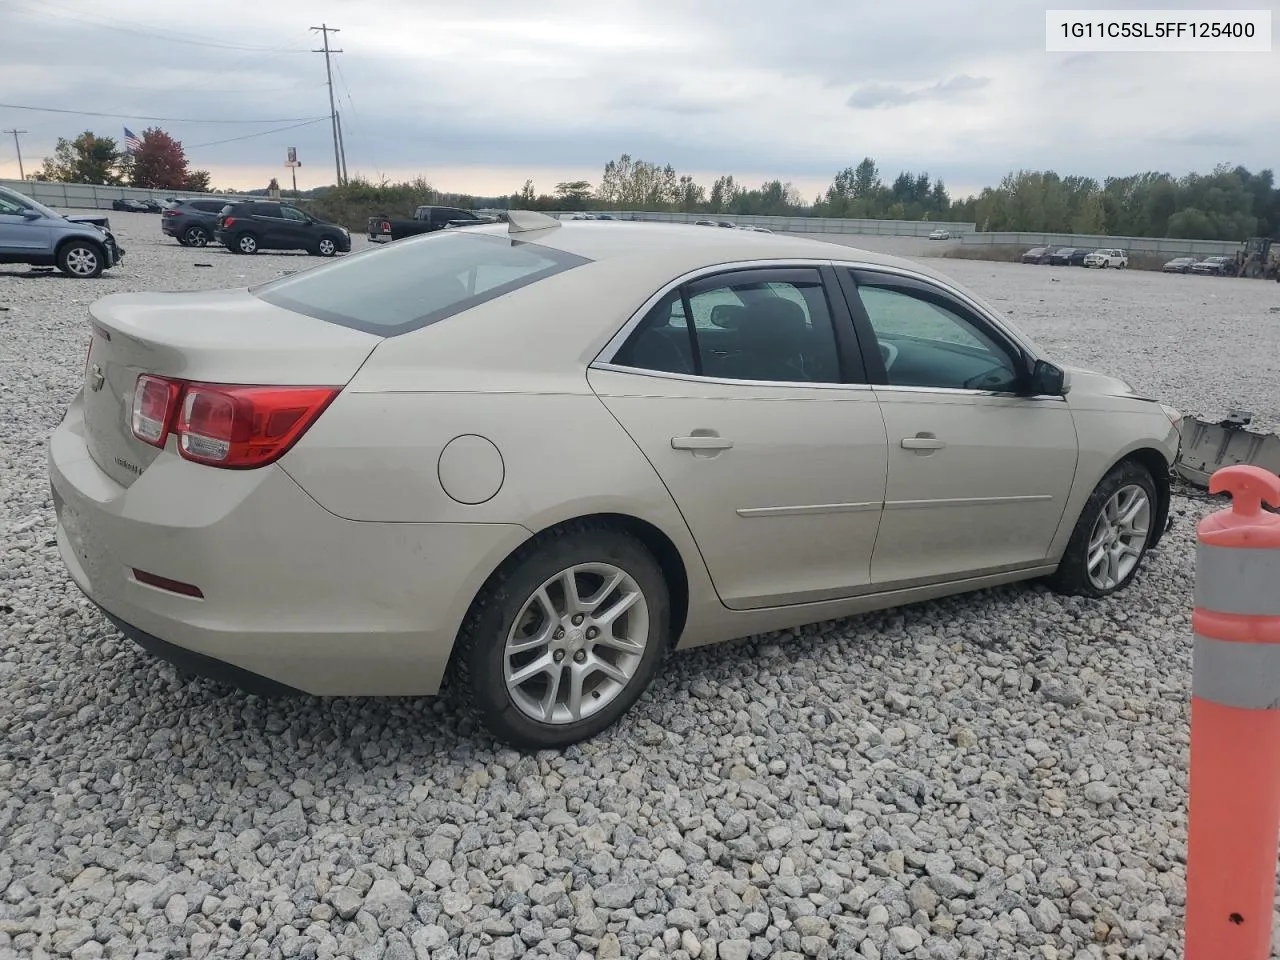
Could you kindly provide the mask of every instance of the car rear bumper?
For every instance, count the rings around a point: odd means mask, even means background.
[[[523,527],[507,524],[357,522],[341,519],[323,509],[278,466],[242,471],[219,470],[187,462],[171,450],[162,453],[129,488],[120,486],[96,465],[85,442],[82,400],[77,396],[49,441],[48,464],[57,521],[56,542],[65,566],[79,588],[142,647],[197,671],[254,689],[290,689],[316,695],[428,695],[438,691],[460,623],[481,583],[503,558],[530,535]],[[194,597],[143,582],[137,571],[198,587],[203,596]]]

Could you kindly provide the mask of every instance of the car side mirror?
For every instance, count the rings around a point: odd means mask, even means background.
[[[32,220],[41,219],[43,215],[38,211],[28,208],[24,208],[21,215],[27,220]]]
[[[1029,381],[1029,393],[1034,396],[1064,396],[1069,392],[1070,386],[1068,373],[1060,367],[1047,361],[1037,359],[1034,364]]]

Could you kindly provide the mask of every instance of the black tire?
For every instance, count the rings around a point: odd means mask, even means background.
[[[472,604],[459,634],[453,655],[451,676],[463,701],[494,736],[519,750],[559,749],[593,737],[614,724],[644,693],[669,645],[669,595],[661,568],[649,551],[631,536],[609,525],[584,521],[569,524],[541,534],[523,546],[491,576]],[[544,583],[573,565],[607,562],[633,578],[648,607],[648,629],[644,651],[629,681],[606,705],[580,720],[555,723],[534,720],[517,705],[504,680],[506,640],[527,602]]]
[[[57,268],[66,275],[78,279],[91,279],[99,277],[103,271],[106,255],[101,247],[89,241],[72,240],[60,247],[57,253]]]
[[[1150,472],[1138,462],[1124,461],[1113,468],[1099,483],[1084,505],[1058,569],[1049,577],[1049,585],[1059,593],[1097,598],[1108,596],[1126,587],[1140,570],[1148,548],[1156,534],[1155,521],[1159,513],[1156,487]],[[1149,506],[1147,528],[1137,559],[1132,568],[1113,585],[1099,586],[1090,575],[1088,561],[1089,545],[1106,505],[1121,489],[1138,486],[1146,495]]]
[[[182,241],[185,246],[200,248],[207,246],[211,238],[208,230],[204,227],[197,224],[188,227],[184,232],[182,236]]]
[[[236,236],[230,245],[233,252],[246,255],[253,255],[257,253],[259,248],[257,236],[250,232],[245,232]]]
[[[333,257],[337,252],[337,242],[330,237],[323,237],[318,240],[314,251],[315,255],[323,257]]]

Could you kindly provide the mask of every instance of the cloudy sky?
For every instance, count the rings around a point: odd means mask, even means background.
[[[1226,162],[1257,168],[1280,165],[1280,100],[1276,96],[1280,52],[1252,54],[1046,54],[1044,5],[1021,0],[788,0],[448,0],[216,0],[198,5],[159,0],[0,0],[0,128],[20,128],[28,175],[62,137],[88,129],[109,136],[158,124],[183,142],[194,165],[212,170],[215,186],[256,187],[277,174],[286,185],[285,148],[298,147],[300,188],[334,181],[324,64],[312,25],[336,25],[335,83],[350,174],[399,178],[423,174],[438,188],[484,194],[512,192],[528,177],[545,193],[566,178],[598,181],[605,161],[623,154],[672,165],[708,183],[723,172],[754,185],[773,176],[794,182],[807,198],[822,192],[836,171],[871,154],[887,178],[904,168],[943,177],[955,196],[976,190],[1020,166],[1100,177],[1151,169],[1180,174]],[[1206,1],[1054,3],[1075,8],[1206,8]],[[0,137],[0,178],[17,176],[13,137]],[[106,114],[98,116],[25,110],[16,105]],[[1230,5],[1276,8],[1274,0]]]

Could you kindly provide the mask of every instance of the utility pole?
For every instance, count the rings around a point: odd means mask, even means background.
[[[340,113],[336,113],[339,149],[342,180],[344,184],[348,182],[347,165],[345,157],[345,141],[343,136],[340,117]]]
[[[26,134],[26,130],[10,129],[3,132],[13,134],[17,153],[17,158],[19,166],[20,179],[25,180],[25,176],[20,146],[19,135]]]
[[[313,31],[321,32],[323,37],[323,48],[311,51],[325,54],[327,82],[331,109],[331,121],[333,136],[335,168],[338,186],[344,185],[345,181],[343,173],[339,143],[339,130],[333,88],[330,58],[331,54],[342,53],[342,49],[334,49],[329,47],[328,34],[340,32],[339,28],[330,28],[324,22],[320,27],[315,26],[308,28]]]

